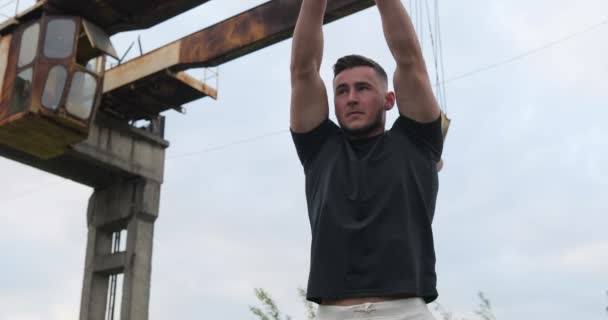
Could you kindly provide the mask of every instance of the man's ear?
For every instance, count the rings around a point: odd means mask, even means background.
[[[386,111],[390,110],[394,107],[396,99],[395,94],[395,93],[390,91],[385,95],[384,102],[384,108]]]

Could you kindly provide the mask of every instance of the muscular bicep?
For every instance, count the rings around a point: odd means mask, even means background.
[[[407,117],[422,123],[430,122],[436,120],[440,114],[440,107],[434,95],[428,74],[424,66],[410,66],[406,67],[397,67],[393,79],[397,105],[400,113]],[[424,63],[422,60],[420,63]]]
[[[291,86],[292,87],[291,96],[290,122],[291,130],[297,133],[302,133],[310,131],[318,126],[324,121],[328,119],[329,113],[327,91],[325,85],[317,71],[301,74],[292,73]]]

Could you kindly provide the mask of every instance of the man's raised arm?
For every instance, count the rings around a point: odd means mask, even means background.
[[[299,133],[307,132],[315,128],[328,118],[329,114],[327,91],[319,73],[322,60],[323,48],[323,39],[322,28],[324,15],[328,0],[304,0],[301,7],[293,38],[291,61],[291,105],[290,126],[293,131]]]
[[[389,47],[397,65],[394,77],[394,86],[399,112],[403,115],[420,122],[430,122],[438,119],[440,115],[440,109],[434,95],[424,60],[421,47],[412,22],[401,0],[375,0],[381,16],[384,33]]]

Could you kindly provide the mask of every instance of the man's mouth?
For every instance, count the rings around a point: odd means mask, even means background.
[[[364,113],[359,111],[355,111],[347,113],[347,118],[348,116],[359,115],[364,115]]]

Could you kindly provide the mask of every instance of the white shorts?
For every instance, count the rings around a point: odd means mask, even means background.
[[[341,306],[319,305],[317,316],[317,320],[349,320],[353,319],[368,320],[436,320],[430,312],[425,302],[420,298],[409,298],[403,299],[380,302],[367,303],[350,306]]]

